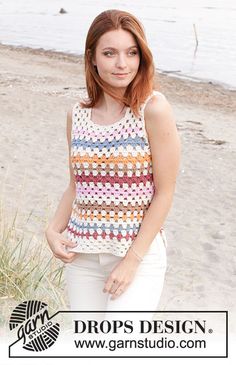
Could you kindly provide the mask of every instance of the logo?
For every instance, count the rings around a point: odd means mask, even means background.
[[[27,350],[36,352],[43,351],[47,349],[53,345],[56,341],[58,337],[60,329],[60,325],[51,321],[47,310],[48,305],[40,301],[31,300],[29,301],[25,301],[15,307],[15,308],[11,314],[9,324],[10,330],[17,328],[17,332],[18,340],[23,340],[23,348]]]

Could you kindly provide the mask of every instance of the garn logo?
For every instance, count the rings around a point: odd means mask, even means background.
[[[16,306],[11,315],[9,323],[10,331],[18,327],[17,334],[19,340],[23,340],[23,348],[28,350],[37,352],[46,350],[53,345],[56,341],[59,334],[60,326],[58,323],[53,323],[50,319],[47,308],[47,304],[40,301],[32,300],[28,301],[25,301],[20,304]]]

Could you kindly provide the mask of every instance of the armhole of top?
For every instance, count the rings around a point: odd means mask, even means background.
[[[164,96],[165,95],[160,92],[156,90],[153,90],[151,94],[149,95],[145,101],[141,106],[141,116],[142,120],[143,132],[147,141],[149,142],[148,134],[146,128],[146,124],[145,120],[144,115],[145,108],[148,102],[152,97],[154,95],[160,95],[160,94]]]
[[[72,118],[72,123],[74,124],[76,123],[73,123],[75,116],[76,111],[77,113],[77,121],[79,116],[80,116],[81,110],[83,110],[83,107],[81,107],[80,102],[84,102],[88,97],[88,95],[86,91],[87,90],[82,90],[84,91],[79,92],[78,99],[80,100],[76,102],[73,107]]]
[[[77,106],[80,107],[79,102],[77,102],[72,106],[71,115],[71,143],[72,145],[73,135],[74,137],[74,132],[76,121],[75,117],[76,118],[78,118],[79,108],[77,108]]]
[[[73,134],[76,123],[78,123],[80,116],[80,115],[82,108],[80,104],[81,100],[83,102],[85,97],[86,99],[88,95],[86,90],[83,91],[79,92],[78,97],[79,101],[78,101],[73,105],[72,110],[72,120],[71,135],[72,138],[72,132]]]

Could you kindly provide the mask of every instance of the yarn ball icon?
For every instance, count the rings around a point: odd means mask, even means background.
[[[14,310],[12,311],[9,322],[9,326],[10,330],[17,329],[18,340],[23,340],[23,348],[27,350],[36,352],[43,351],[47,349],[53,345],[56,341],[59,335],[60,330],[60,326],[58,323],[54,323],[50,318],[48,313],[47,304],[43,302],[35,300],[31,300],[29,301],[25,301],[16,306]]]

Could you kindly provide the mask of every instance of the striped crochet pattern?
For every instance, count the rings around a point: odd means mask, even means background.
[[[75,252],[94,253],[111,253],[118,256],[124,256],[137,235],[144,216],[152,200],[155,189],[153,181],[151,152],[145,127],[144,114],[145,105],[151,96],[160,92],[154,91],[140,108],[141,117],[136,118],[131,109],[127,107],[125,116],[117,122],[109,125],[97,124],[91,120],[91,108],[81,108],[79,102],[74,105],[72,115],[71,146],[71,160],[76,182],[76,196],[73,202],[71,215],[67,227],[67,238],[78,245],[69,251]]]

